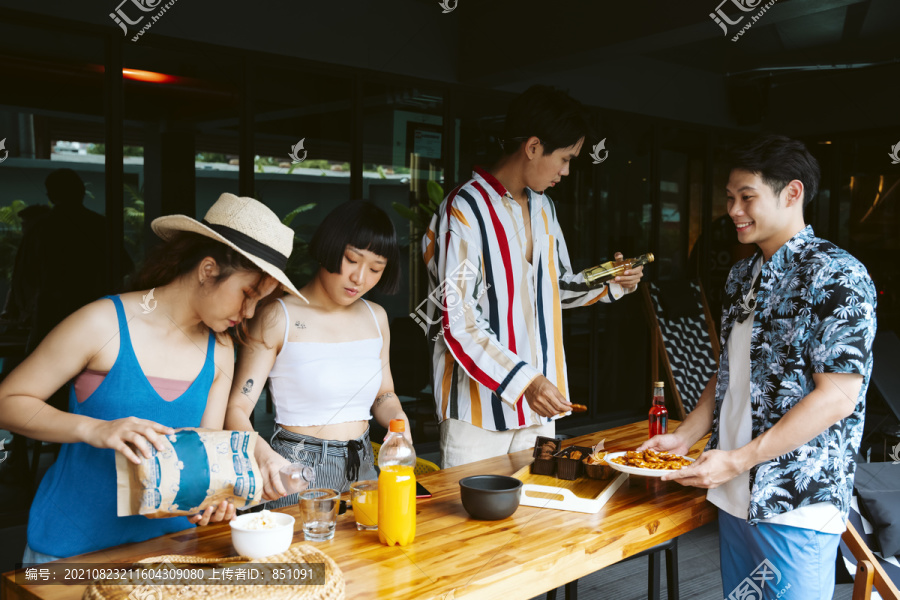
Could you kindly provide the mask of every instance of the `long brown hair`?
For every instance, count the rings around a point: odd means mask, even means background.
[[[206,257],[214,258],[219,268],[219,273],[213,279],[215,286],[238,271],[249,271],[261,275],[253,287],[257,291],[269,275],[238,251],[212,238],[192,232],[176,232],[168,241],[153,248],[141,269],[132,280],[131,291],[144,290],[167,285],[194,269]],[[240,345],[247,345],[251,340],[247,329],[246,318],[234,327],[233,337]],[[280,296],[281,287],[277,286],[275,291],[259,300],[256,309],[257,313]],[[216,333],[217,339],[221,340],[220,335],[228,335]]]

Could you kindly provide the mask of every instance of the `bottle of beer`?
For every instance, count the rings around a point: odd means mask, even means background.
[[[664,382],[654,382],[652,405],[648,416],[649,424],[649,438],[667,433],[667,429],[668,413],[665,405],[664,388]]]
[[[586,283],[592,288],[597,287],[621,274],[626,270],[648,264],[654,261],[654,256],[651,252],[635,258],[631,258],[619,261],[609,261],[597,266],[582,271]]]

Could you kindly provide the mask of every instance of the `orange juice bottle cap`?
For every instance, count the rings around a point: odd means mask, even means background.
[[[389,426],[389,432],[405,432],[406,428],[406,424],[404,420],[400,419],[391,419]]]

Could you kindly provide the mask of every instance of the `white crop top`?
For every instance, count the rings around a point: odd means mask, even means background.
[[[314,426],[367,420],[371,418],[370,410],[382,383],[382,365],[380,355],[383,344],[383,338],[375,315],[368,303],[363,300],[375,320],[379,337],[353,341],[329,343],[319,342],[288,342],[290,317],[283,301],[279,300],[285,313],[286,325],[283,346],[276,359],[269,376],[269,389],[275,409],[275,420],[279,425],[294,426]]]

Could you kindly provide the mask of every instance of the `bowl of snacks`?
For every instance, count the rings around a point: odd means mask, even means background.
[[[579,446],[570,446],[557,453],[557,478],[565,480],[574,480],[582,475],[583,465],[582,460],[592,452],[591,448]]]
[[[536,440],[533,452],[534,461],[531,467],[531,473],[538,475],[554,476],[556,469],[556,460],[554,456],[560,448],[561,444],[560,440],[554,438],[539,436]]]
[[[585,474],[589,479],[606,480],[613,476],[614,470],[605,460],[608,454],[603,448],[603,443],[602,441],[593,448],[590,454],[583,458]]]
[[[483,520],[497,520],[506,518],[512,515],[518,508],[523,484],[521,480],[512,477],[501,475],[477,475],[464,478],[459,481],[462,504],[465,509],[473,518]]]
[[[642,451],[634,451],[616,452],[608,454],[605,459],[613,469],[630,474],[654,477],[660,477],[666,473],[681,469],[692,464],[694,459],[666,452],[657,452],[649,449]]]
[[[237,552],[242,556],[254,559],[281,553],[285,551],[290,547],[293,537],[295,520],[293,516],[283,513],[264,510],[259,512],[240,515],[230,522],[232,542]]]

